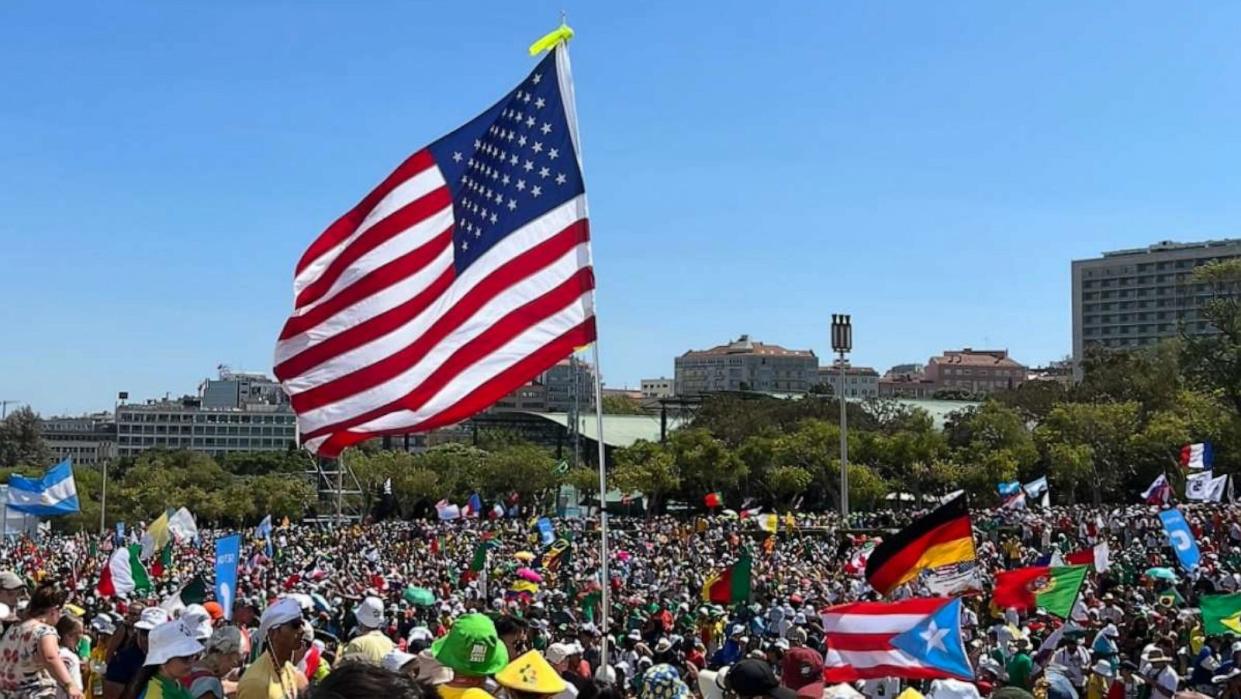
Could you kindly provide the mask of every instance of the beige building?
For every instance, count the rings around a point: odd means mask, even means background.
[[[880,376],[876,370],[869,367],[849,366],[845,369],[843,387],[840,368],[838,362],[836,365],[820,367],[817,372],[818,384],[831,386],[833,395],[862,399],[878,397]]]
[[[643,399],[650,399],[669,398],[675,395],[675,379],[661,377],[656,379],[642,379],[640,383],[640,390]]]
[[[103,461],[115,455],[116,436],[115,423],[110,413],[99,413],[91,415],[76,417],[52,417],[41,420],[41,432],[45,443],[59,459],[71,458],[74,464],[80,466],[97,466]]]
[[[735,341],[705,350],[692,350],[676,358],[674,378],[676,396],[689,396],[722,391],[753,391],[779,393],[807,393],[817,381],[818,357],[811,350],[792,350],[751,340],[748,335],[742,335]]]
[[[1006,350],[976,350],[967,347],[961,350],[947,350],[940,356],[930,358],[925,371],[925,380],[935,385],[937,391],[962,391],[975,394],[988,394],[996,391],[1015,388],[1026,380],[1027,368],[1011,358]]]
[[[1080,366],[1086,346],[1093,345],[1109,348],[1134,348],[1149,345],[1181,334],[1196,335],[1213,333],[1215,329],[1201,316],[1199,308],[1207,289],[1188,280],[1194,268],[1215,260],[1241,257],[1241,238],[1191,243],[1162,242],[1143,248],[1104,252],[1101,257],[1072,261],[1071,270],[1073,360]]]

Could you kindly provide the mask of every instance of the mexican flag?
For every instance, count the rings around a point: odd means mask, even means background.
[[[996,575],[993,602],[997,608],[1025,610],[1039,607],[1058,617],[1068,618],[1090,566],[1089,565],[1059,567],[1039,566],[1000,572]]]
[[[126,596],[133,592],[150,592],[151,583],[146,570],[140,561],[141,545],[136,544],[125,547],[118,547],[102,570],[97,588],[100,595],[106,597]]]
[[[1200,598],[1199,604],[1204,624],[1204,631],[1208,636],[1226,634],[1241,635],[1241,593],[1219,595],[1205,595]]]
[[[709,577],[703,585],[702,595],[703,601],[721,604],[728,604],[740,601],[748,601],[751,595],[751,560],[748,552],[743,552],[741,558],[733,565]]]
[[[160,606],[172,616],[176,615],[188,605],[193,604],[202,604],[206,599],[207,588],[202,576],[196,575],[174,593],[162,601]]]
[[[159,558],[153,561],[149,569],[150,576],[157,579],[163,577],[166,572],[171,570],[172,562],[172,544],[170,541],[161,548]]]

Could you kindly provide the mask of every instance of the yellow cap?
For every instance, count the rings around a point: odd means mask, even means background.
[[[502,686],[517,691],[536,694],[555,695],[566,690],[567,684],[537,650],[532,650],[519,657],[494,675],[495,681]]]

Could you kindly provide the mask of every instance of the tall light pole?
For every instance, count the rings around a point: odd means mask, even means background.
[[[841,460],[840,505],[843,527],[848,525],[843,521],[849,513],[848,464],[846,382],[847,353],[852,349],[852,337],[851,316],[846,314],[832,314],[831,339],[832,350],[838,353],[840,374],[839,388],[840,398],[840,448]]]
[[[119,391],[114,401],[113,422],[115,429],[113,436],[115,441],[109,449],[102,466],[101,506],[100,521],[100,534],[101,538],[106,532],[106,518],[108,470],[111,461],[119,451],[118,447],[120,426],[119,406],[129,399],[128,391]]]

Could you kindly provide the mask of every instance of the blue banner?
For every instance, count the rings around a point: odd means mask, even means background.
[[[1182,567],[1187,571],[1192,570],[1198,566],[1200,559],[1200,553],[1192,532],[1179,509],[1168,509],[1160,512],[1160,517],[1169,539]]]
[[[125,541],[126,527],[125,523],[122,521],[118,521],[115,526],[114,546],[123,546]]]
[[[555,539],[553,526],[548,518],[540,518],[537,523],[537,527],[540,535],[542,545],[546,546],[552,544]]]
[[[222,607],[226,620],[232,620],[233,605],[235,597],[238,565],[241,541],[240,535],[232,535],[216,541],[215,569],[215,584],[214,589],[216,600]]]

